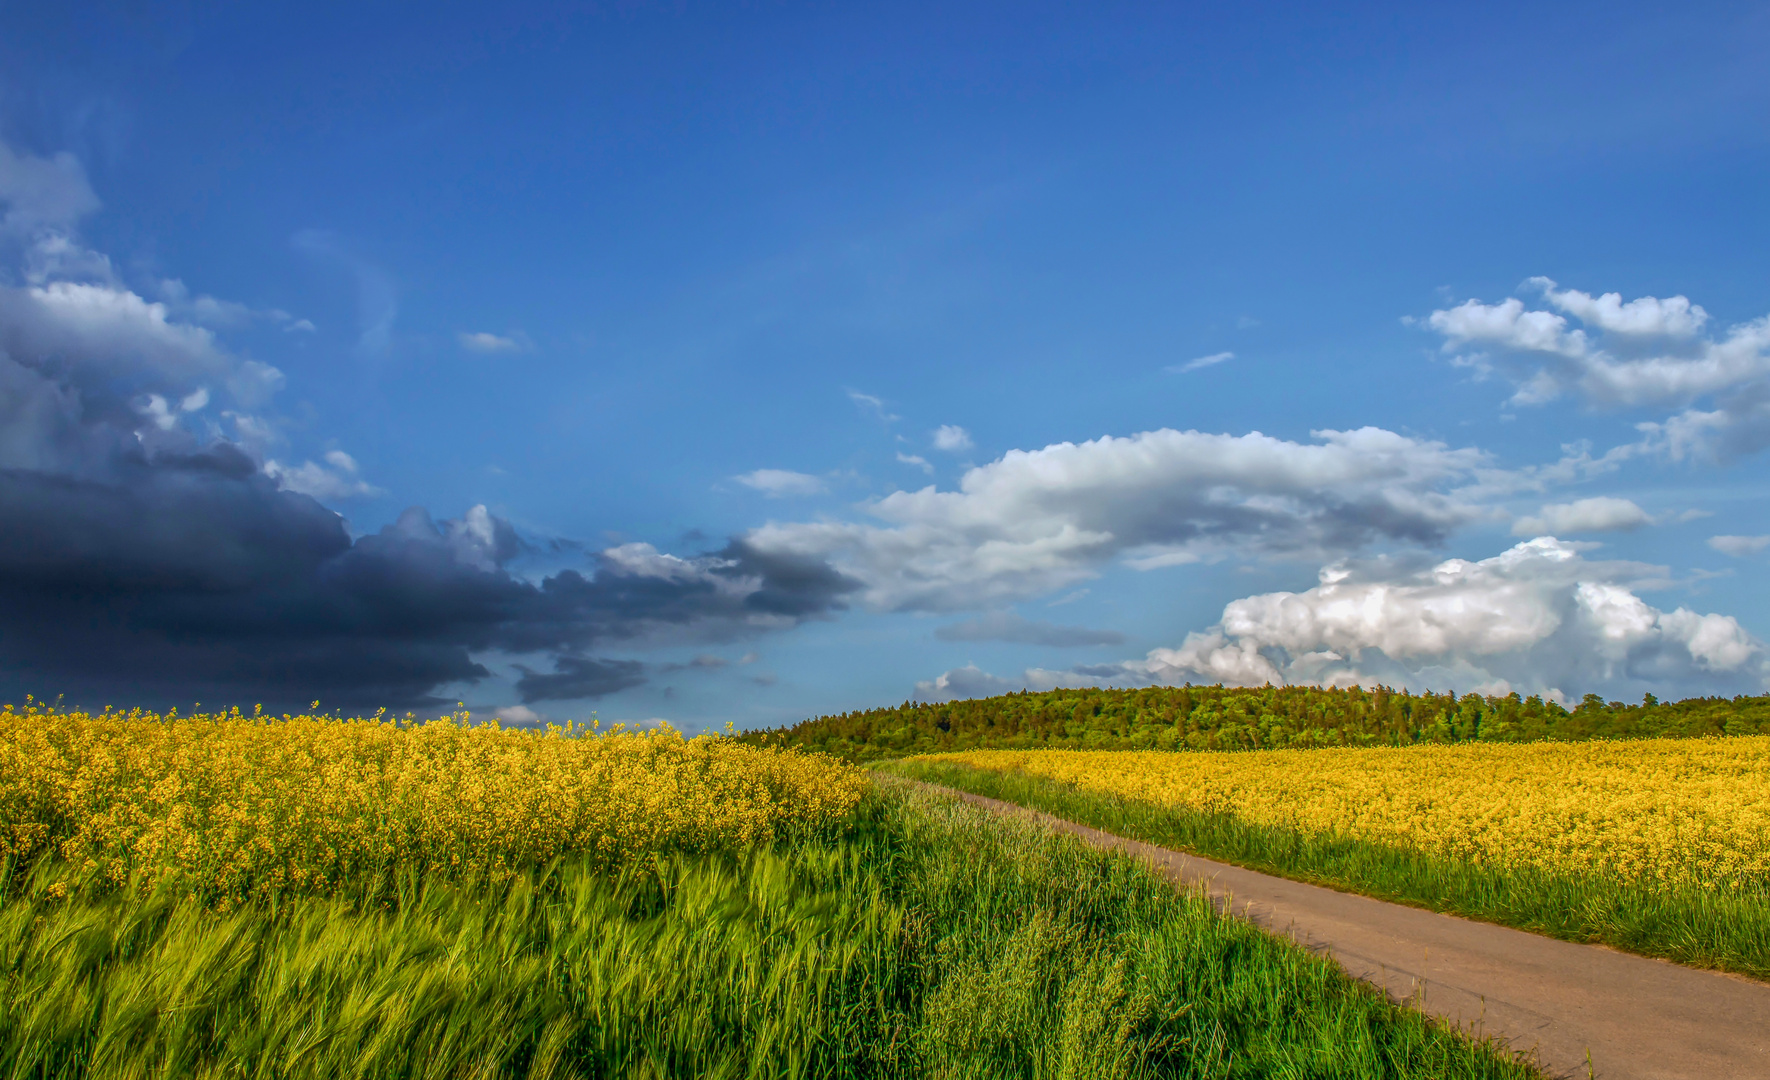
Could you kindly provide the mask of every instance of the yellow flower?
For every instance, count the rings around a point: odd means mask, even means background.
[[[1722,887],[1770,884],[1770,735],[1722,738],[1193,753],[1090,751],[976,751],[927,757],[992,770],[1019,770],[1089,791],[1164,805],[1228,813],[1244,821],[1317,833],[1335,833],[1489,863],[1529,865],[1564,873],[1606,869],[1634,879]]]
[[[613,863],[651,851],[708,849],[767,841],[792,830],[824,827],[849,813],[868,784],[862,771],[825,757],[746,746],[724,737],[685,738],[669,728],[601,733],[568,725],[538,733],[466,724],[465,712],[422,723],[305,715],[274,718],[240,713],[159,716],[140,711],[54,714],[32,702],[0,708],[0,859],[30,860],[49,853],[110,881],[173,882],[232,899],[269,894],[291,885],[320,888],[399,866],[447,866],[499,875],[572,853],[588,853]]]

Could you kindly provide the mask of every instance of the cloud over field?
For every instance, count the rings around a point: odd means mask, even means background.
[[[1492,304],[1473,299],[1432,313],[1423,323],[1444,337],[1444,349],[1456,362],[1483,372],[1498,371],[1515,383],[1514,403],[1535,406],[1569,394],[1602,407],[1673,407],[1681,410],[1661,420],[1642,423],[1643,447],[1679,460],[1693,457],[1727,459],[1770,446],[1770,315],[1714,331],[1707,311],[1684,296],[1624,298],[1616,292],[1594,296],[1540,276],[1527,281],[1527,294],[1540,298],[1541,308],[1514,297]]]
[[[600,554],[590,571],[564,570],[537,582],[518,578],[507,568],[519,545],[509,525],[476,506],[461,518],[439,522],[415,507],[384,529],[352,541],[338,516],[308,496],[278,488],[239,450],[224,442],[192,454],[124,463],[108,479],[86,480],[32,470],[0,471],[0,513],[17,524],[0,538],[0,672],[7,696],[62,691],[93,701],[176,701],[302,703],[311,698],[346,706],[435,704],[430,694],[444,684],[475,681],[490,674],[473,656],[484,651],[554,654],[554,672],[526,671],[517,688],[526,702],[598,695],[641,681],[637,663],[589,658],[584,650],[675,631],[726,639],[790,625],[836,607],[848,585],[826,569],[731,545],[716,555],[681,560],[636,546]]]
[[[864,507],[878,525],[835,521],[769,523],[744,537],[755,550],[828,562],[864,585],[858,597],[875,609],[941,611],[976,609],[1040,595],[1092,577],[1114,559],[1139,570],[1190,562],[1231,553],[1333,558],[1379,539],[1431,546],[1485,511],[1457,491],[1486,466],[1482,453],[1369,427],[1353,431],[1320,431],[1306,444],[1254,433],[1238,436],[1166,429],[1010,453],[966,472],[956,490],[897,491]]]
[[[1377,683],[1467,691],[1575,694],[1598,687],[1618,694],[1653,686],[1712,692],[1718,685],[1756,691],[1767,685],[1766,649],[1731,616],[1655,608],[1636,593],[1665,583],[1665,567],[1585,558],[1582,545],[1540,536],[1485,560],[1450,559],[1421,571],[1393,568],[1381,560],[1359,567],[1341,564],[1325,568],[1313,589],[1250,596],[1227,604],[1217,625],[1187,635],[1179,646],[1151,650],[1144,659],[1061,670],[1028,669],[1020,682],[1030,687],[1202,683],[1351,685]],[[982,672],[918,685],[918,691],[942,692],[983,682]]]
[[[296,313],[214,297],[175,278],[131,276],[81,239],[80,223],[101,206],[77,160],[0,148],[0,522],[0,697],[69,692],[84,703],[178,703],[419,707],[512,665],[523,704],[599,697],[683,668],[609,654],[653,645],[732,640],[785,629],[857,605],[879,612],[953,613],[937,639],[1071,649],[1123,644],[1117,632],[1030,620],[1009,610],[1027,599],[1069,591],[1116,566],[1134,571],[1221,560],[1279,559],[1332,565],[1316,589],[1238,599],[1217,625],[1143,658],[1000,678],[967,665],[928,681],[918,692],[946,696],[1025,686],[1197,680],[1385,681],[1550,688],[1643,680],[1757,683],[1764,652],[1730,617],[1651,607],[1637,596],[1661,570],[1588,559],[1578,545],[1540,538],[1479,563],[1452,559],[1429,571],[1405,560],[1478,522],[1504,527],[1500,503],[1528,493],[1534,503],[1512,525],[1522,535],[1626,530],[1658,520],[1630,500],[1605,495],[1550,503],[1549,489],[1609,472],[1632,454],[1730,454],[1753,445],[1757,408],[1770,442],[1770,337],[1759,322],[1715,332],[1705,311],[1682,297],[1629,300],[1533,284],[1541,304],[1467,302],[1429,317],[1461,362],[1514,377],[1521,402],[1574,393],[1594,402],[1684,409],[1645,428],[1643,442],[1594,458],[1578,443],[1555,465],[1503,471],[1480,450],[1372,426],[1293,438],[1166,429],[1011,451],[965,470],[955,487],[923,479],[841,513],[789,514],[687,556],[626,542],[533,575],[516,529],[482,505],[449,517],[412,506],[384,527],[358,536],[334,508],[385,497],[373,460],[332,444],[299,446],[299,429],[276,408],[289,376],[230,347],[230,332],[256,327],[325,338]],[[398,311],[392,281],[327,233],[303,232],[298,249],[344,263],[357,280],[361,321],[355,346],[367,357],[387,351]],[[853,405],[897,442],[894,464],[937,474],[926,453],[971,454],[973,434],[951,423],[897,435],[897,404],[851,389]],[[825,496],[858,474],[757,468],[729,479],[772,500]],[[523,334],[468,330],[456,339],[469,352],[512,355],[534,348]],[[1714,550],[1741,556],[1763,551],[1762,537],[1716,536]],[[1399,562],[1347,562],[1372,548],[1403,553]]]
[[[834,609],[855,586],[823,563],[734,541],[712,554],[683,559],[634,543],[595,554],[586,566],[532,581],[511,571],[523,547],[512,527],[480,506],[441,522],[416,506],[379,531],[353,539],[342,517],[319,501],[380,494],[348,451],[333,448],[314,459],[280,460],[288,441],[270,403],[285,381],[274,367],[230,353],[209,326],[258,317],[251,309],[160,283],[161,300],[148,300],[78,238],[76,224],[99,205],[71,157],[38,158],[0,146],[0,240],[19,260],[20,282],[0,285],[0,521],[0,697],[65,693],[85,703],[242,704],[410,707],[434,703],[437,690],[488,676],[477,657],[490,652],[548,656],[551,670],[526,671],[517,686],[525,701],[595,696],[644,679],[640,663],[589,656],[596,647],[660,636],[730,638],[786,626]],[[273,311],[265,319],[292,328],[304,321]]]
[[[964,667],[952,669],[929,681],[920,681],[915,684],[915,696],[917,700],[932,701],[959,700],[994,696],[1027,688],[1026,684],[994,676],[971,664]]]

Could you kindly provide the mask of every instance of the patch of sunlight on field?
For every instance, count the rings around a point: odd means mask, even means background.
[[[922,757],[1000,772],[1019,771],[1097,794],[1230,816],[1254,824],[1343,835],[1497,865],[1529,865],[1556,872],[1605,869],[1631,880],[1725,888],[1770,884],[1770,736],[1726,738],[1199,753],[1051,750],[1029,751],[985,750]]]

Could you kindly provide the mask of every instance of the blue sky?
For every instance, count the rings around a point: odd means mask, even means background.
[[[0,627],[0,691],[119,703],[294,701],[423,708],[458,700],[520,720],[587,716],[749,726],[874,705],[1036,686],[1287,680],[1632,697],[1761,691],[1767,668],[1763,447],[1770,443],[1770,292],[1766,285],[1770,17],[1753,5],[1436,8],[806,5],[85,5],[79,10],[0,3],[0,331],[7,517],[31,526],[0,553],[0,587],[14,611]]]

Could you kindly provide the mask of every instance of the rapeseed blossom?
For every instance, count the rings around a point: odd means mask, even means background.
[[[1557,872],[1607,871],[1632,880],[1719,887],[1770,885],[1770,736],[1720,738],[1193,753],[1058,750],[965,752],[924,757],[998,771],[1018,770],[1091,792],[1150,803],[1230,815],[1247,822],[1317,834],[1337,834],[1498,865],[1526,865]]]
[[[410,867],[503,875],[566,855],[585,854],[611,865],[657,851],[704,851],[771,840],[797,830],[825,827],[852,810],[869,782],[861,771],[828,758],[712,737],[686,739],[672,729],[599,731],[559,726],[540,733],[466,724],[466,713],[420,724],[307,715],[270,718],[240,713],[184,716],[131,712],[60,712],[31,704],[0,708],[0,861],[17,867],[45,855],[65,862],[70,878],[156,886],[167,882],[226,902],[293,889],[326,891],[358,875]]]

